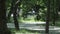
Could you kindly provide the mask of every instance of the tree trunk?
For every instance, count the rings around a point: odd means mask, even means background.
[[[50,0],[47,0],[47,11],[46,22],[46,28],[45,33],[48,34],[49,34],[49,26],[50,14]]]
[[[0,34],[10,34],[12,33],[8,30],[7,26],[6,22],[7,24],[6,19],[6,14],[5,5],[5,1],[7,0],[0,0]]]
[[[17,5],[15,5],[13,14],[14,22],[16,30],[19,30],[19,26],[17,18],[18,17],[17,10],[20,3],[19,1],[18,3],[15,4]]]
[[[20,0],[12,0],[11,7],[10,11],[8,15],[8,19],[10,19],[11,15],[12,14],[13,14],[14,22],[16,30],[19,30],[18,20],[17,19],[18,15],[18,11],[16,10],[20,7],[17,6],[20,6]]]

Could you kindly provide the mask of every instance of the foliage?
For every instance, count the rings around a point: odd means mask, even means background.
[[[21,15],[20,15],[20,20],[22,18],[23,21],[25,19],[27,20],[27,18],[30,15],[31,16],[32,15],[36,16],[34,17],[34,20],[36,20],[35,18],[36,18],[37,15],[37,13],[34,14],[32,14],[33,9],[36,9],[34,8],[35,5],[38,5],[41,6],[37,12],[40,12],[38,13],[42,17],[39,20],[41,21],[46,21],[46,12],[47,12],[47,0],[21,0],[19,8],[22,9],[22,12],[21,11],[19,12]],[[57,15],[59,14],[57,12],[55,9],[58,9],[56,7],[58,7],[58,1],[56,0],[54,1],[54,3],[53,3],[53,0],[50,0],[51,2],[50,2],[51,7],[50,7],[50,21],[52,21],[54,19],[54,15],[57,16],[55,18],[58,18],[58,16]],[[7,9],[7,16],[10,10],[12,10],[10,9],[11,8],[11,2],[12,2],[12,0],[6,0],[6,9]],[[29,13],[30,11],[31,13]],[[53,10],[54,9],[54,11]],[[54,12],[54,11],[56,11]],[[17,2],[17,1],[16,1]],[[56,5],[57,4],[57,5]],[[55,9],[54,8],[55,8]],[[54,13],[54,14],[53,13]],[[33,19],[32,20],[33,20]]]

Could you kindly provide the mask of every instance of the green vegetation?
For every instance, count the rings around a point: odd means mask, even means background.
[[[17,33],[22,34],[42,34],[42,33],[31,31],[26,30],[22,29],[18,31],[17,31],[13,29],[12,31],[11,29],[12,33],[13,34],[19,34]]]
[[[16,26],[15,25],[16,29],[18,29],[17,25],[18,27],[18,23],[28,22],[32,22],[30,23],[35,22],[43,22],[41,21],[46,22],[47,22],[44,26],[49,24],[47,23],[50,21],[49,25],[53,26],[51,25],[53,24],[54,26],[56,21],[56,25],[56,26],[60,26],[60,23],[57,23],[58,20],[59,22],[60,18],[59,20],[60,15],[59,17],[60,14],[58,14],[59,10],[60,7],[58,6],[60,6],[58,1],[60,0],[49,0],[51,1],[43,0],[7,0],[6,2],[6,6],[7,12],[6,10],[8,23],[13,23],[14,22]],[[21,32],[25,33],[27,32],[28,33],[28,31],[24,30],[22,30],[17,32]],[[50,3],[49,4],[49,2],[50,2]],[[12,14],[13,14],[13,15],[12,16]],[[17,23],[17,24],[16,25],[16,23]],[[15,30],[15,32],[16,32],[16,31]],[[26,32],[25,32],[25,31],[26,31]]]
[[[11,34],[11,32],[13,32],[16,33],[17,32],[17,33],[23,33],[26,34],[26,33],[33,33],[34,32],[35,34],[38,34],[39,33],[40,34],[40,32],[30,31],[29,30],[21,29],[21,30],[18,28],[24,25],[25,26],[25,25],[27,26],[30,26],[30,25],[33,26],[34,25],[35,26],[36,25],[36,26],[47,26],[45,27],[45,33],[49,33],[49,26],[59,26],[60,27],[60,0],[7,0],[5,1],[5,0],[2,0],[0,1],[1,3],[0,3],[0,29],[1,31],[0,34],[5,34],[6,33],[6,34],[9,34],[10,33]],[[7,24],[9,26],[8,23],[14,23],[15,26],[15,29],[8,29]],[[27,22],[29,23],[30,21],[32,24],[33,22],[35,23],[38,22],[38,24],[33,24],[33,25],[30,24],[27,25],[26,24],[24,25],[24,23],[27,23]],[[42,23],[42,22],[47,22],[43,24],[39,24],[41,22]],[[19,26],[19,24],[23,24],[23,25]],[[13,24],[9,24],[13,26]],[[9,30],[11,30],[11,32]],[[35,28],[37,28],[35,27]],[[2,32],[2,33],[1,33]]]

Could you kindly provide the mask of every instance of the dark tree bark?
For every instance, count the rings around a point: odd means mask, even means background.
[[[9,21],[12,13],[13,15],[14,5],[20,2],[17,2],[17,0],[12,0],[11,5],[10,11],[9,11],[8,15],[8,19]],[[21,7],[18,7],[16,8],[20,11],[19,8]],[[20,6],[19,4],[18,6]],[[17,10],[18,13],[17,14],[19,13]]]
[[[50,0],[47,0],[47,11],[46,22],[46,28],[45,33],[48,34],[49,34],[49,26],[50,14]]]
[[[19,4],[20,6],[20,1],[16,3],[14,7],[13,18],[14,18],[14,22],[16,30],[19,30],[19,26],[17,18],[18,14],[17,16],[17,11]]]
[[[16,30],[19,30],[19,27],[17,17],[20,15],[18,15],[20,8],[19,10],[20,6],[19,8],[20,4],[21,1],[19,0],[12,0],[11,7],[10,11],[8,15],[8,19],[10,19],[12,13],[13,15],[13,17]],[[18,8],[18,12],[17,10]]]
[[[16,30],[19,30],[19,27],[17,17],[17,11],[16,13],[17,8],[16,6],[13,14],[14,22]]]
[[[12,33],[8,30],[7,26],[6,15],[5,5],[5,1],[7,0],[0,0],[0,34],[10,34]]]

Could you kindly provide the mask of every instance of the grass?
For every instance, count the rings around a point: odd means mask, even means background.
[[[23,29],[22,29],[18,31],[14,30],[16,29],[11,29],[12,34],[40,34],[38,32],[34,32]]]
[[[25,21],[22,17],[17,20],[20,22],[45,22],[40,20],[38,21],[34,21],[36,20],[32,17],[30,18],[26,18]]]
[[[14,29],[10,29],[12,33],[13,34],[45,34],[45,31],[32,31],[24,29],[22,29],[18,31]],[[60,32],[56,31],[50,31],[49,34],[60,34]]]
[[[11,30],[12,34],[45,34],[45,32],[44,31],[40,32],[36,31],[31,31],[23,29],[22,29],[18,31],[17,31],[14,29]],[[48,33],[51,34],[60,34],[60,32],[55,31],[57,32],[52,31]]]

